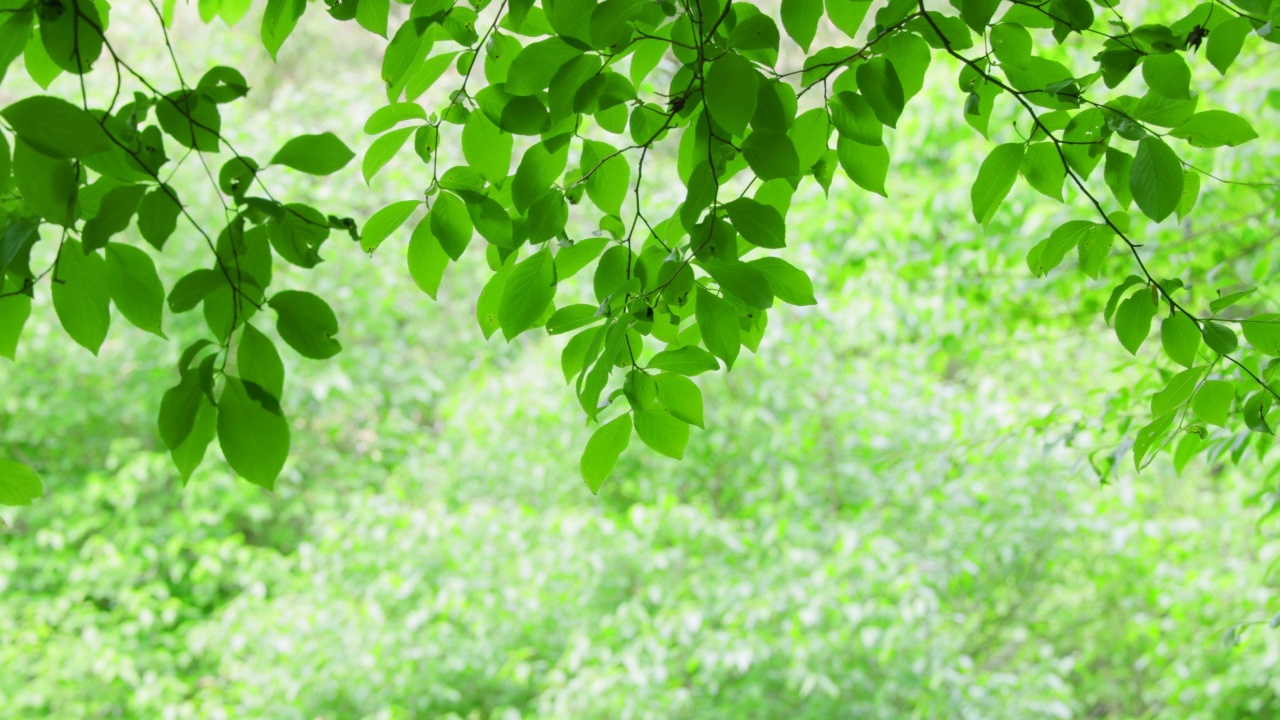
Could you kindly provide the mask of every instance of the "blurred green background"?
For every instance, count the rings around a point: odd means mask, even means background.
[[[889,143],[895,160],[886,201],[837,181],[828,198],[812,183],[798,193],[785,257],[813,273],[820,305],[775,310],[758,356],[745,356],[730,374],[699,377],[708,404],[707,431],[694,434],[685,462],[666,461],[634,442],[597,498],[579,480],[577,458],[590,432],[559,372],[560,337],[484,342],[473,316],[484,260],[475,252],[449,271],[438,303],[414,288],[404,261],[409,226],[369,258],[350,242],[333,238],[315,272],[284,271],[281,286],[317,288],[338,310],[344,353],[319,363],[286,356],[294,451],[274,495],[232,477],[215,448],[184,490],[154,428],[179,347],[203,335],[198,314],[166,318],[172,345],[118,323],[96,360],[61,333],[46,294],[39,296],[15,363],[0,362],[0,450],[40,470],[47,498],[0,514],[9,526],[0,539],[0,716],[8,718],[1263,718],[1280,717],[1280,638],[1265,626],[1251,627],[1235,648],[1221,640],[1238,622],[1267,621],[1278,608],[1271,460],[1195,459],[1179,476],[1165,458],[1136,475],[1124,439],[1147,418],[1144,397],[1160,386],[1147,347],[1135,363],[1100,319],[1109,288],[1132,269],[1118,254],[1097,283],[1066,266],[1045,279],[1031,278],[1021,258],[1034,242],[1075,211],[1018,187],[986,234],[969,217],[968,184],[989,145],[963,122],[955,67],[938,62]],[[240,152],[263,158],[294,134],[331,130],[359,146],[364,118],[386,100],[377,81],[383,41],[312,8],[274,66],[259,45],[254,24],[205,26],[180,2],[174,40],[188,81],[220,62],[243,69],[254,89],[223,121]],[[1260,285],[1259,303],[1280,304],[1273,284],[1276,192],[1206,182],[1196,220],[1139,231],[1161,275]],[[1211,100],[1250,119],[1264,138],[1240,151],[1191,156],[1225,178],[1263,178],[1277,166],[1274,48],[1267,46],[1226,83],[1196,67]],[[328,179],[270,175],[275,195],[358,217],[422,192],[425,174],[407,151],[365,189],[354,164]],[[174,238],[160,264],[167,285],[203,250],[196,236]],[[157,47],[138,42],[128,57],[173,88],[177,80]],[[118,3],[111,22],[155,29],[145,3]],[[189,162],[176,181],[210,218],[198,165]],[[15,66],[1,92],[4,105],[31,89]],[[60,78],[50,92],[75,93],[72,79]]]

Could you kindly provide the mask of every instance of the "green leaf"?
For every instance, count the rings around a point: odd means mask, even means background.
[[[984,34],[1000,3],[1000,0],[966,0],[961,9],[961,15],[968,26],[976,33]]]
[[[1157,306],[1148,293],[1140,291],[1132,294],[1120,304],[1116,314],[1115,325],[1115,332],[1121,343],[1134,356],[1149,334],[1151,322],[1157,312]]]
[[[186,91],[165,96],[156,104],[156,115],[162,129],[184,147],[195,149],[204,152],[218,152],[220,143],[221,118],[217,103],[195,91]]]
[[[477,299],[476,316],[483,335],[487,341],[500,326],[499,313],[500,304],[504,293],[506,281],[510,274],[512,268],[507,264],[498,269],[485,285]]]
[[[145,251],[131,246],[118,243],[109,243],[106,250],[106,268],[108,285],[112,299],[118,310],[133,324],[140,329],[165,338],[162,328],[165,293],[153,261]]]
[[[73,239],[67,239],[63,244],[58,258],[52,292],[55,311],[64,329],[73,340],[96,355],[107,334],[110,322],[110,292],[105,261],[95,253],[85,254],[80,243]]]
[[[237,352],[237,371],[243,381],[255,384],[265,390],[278,401],[282,399],[285,375],[284,365],[274,344],[267,336],[247,322],[243,327]]]
[[[424,217],[418,224],[410,239],[407,255],[409,271],[416,285],[433,299],[437,299],[440,284],[449,259],[438,239],[431,233],[429,218]]]
[[[43,487],[36,473],[26,465],[10,460],[0,459],[0,505],[13,506],[30,505],[33,500],[43,497]]]
[[[1259,314],[1241,321],[1241,328],[1245,337],[1252,346],[1260,352],[1272,356],[1280,356],[1280,314]]]
[[[370,253],[376,250],[382,242],[400,227],[417,208],[423,202],[418,200],[405,200],[391,203],[378,211],[365,223],[361,236],[361,246],[363,250]]]
[[[1008,66],[1021,70],[1028,70],[1032,56],[1033,42],[1031,35],[1023,26],[1017,24],[1005,22],[996,25],[991,28],[990,41],[993,52],[1002,65]]]
[[[1201,336],[1199,328],[1193,320],[1184,314],[1176,313],[1162,320],[1161,327],[1161,341],[1166,354],[1174,361],[1189,368],[1194,365],[1201,340]]]
[[[1221,74],[1225,75],[1238,56],[1243,46],[1245,39],[1253,30],[1253,25],[1247,17],[1234,17],[1215,26],[1207,37],[1205,55],[1210,62]]]
[[[1213,351],[1223,355],[1233,352],[1238,348],[1238,340],[1235,332],[1225,325],[1211,321],[1204,321],[1202,329],[1202,336],[1205,342]]]
[[[1121,150],[1109,147],[1106,152],[1104,179],[1116,200],[1122,208],[1128,208],[1133,199],[1129,184],[1130,173],[1134,157]]]
[[[885,186],[890,157],[887,148],[883,146],[869,146],[854,142],[845,138],[839,138],[837,145],[837,153],[839,164],[851,180],[864,189],[887,197]]]
[[[247,384],[238,377],[227,375],[219,401],[217,417],[217,433],[220,445],[228,463],[237,474],[255,485],[271,490],[286,461],[290,445],[290,432],[288,423],[276,403],[273,407],[262,389],[252,384]]]
[[[85,110],[59,98],[38,95],[25,98],[6,107],[0,113],[18,137],[46,156],[59,159],[79,158],[112,149],[113,144],[97,120]]]
[[[551,37],[531,44],[523,48],[513,61],[505,85],[505,92],[517,96],[533,95],[546,89],[557,72],[572,60],[582,55],[583,51],[570,45],[558,37]]]
[[[1184,139],[1192,146],[1208,148],[1226,146],[1234,147],[1257,138],[1258,134],[1245,119],[1233,113],[1219,110],[1210,110],[1194,114],[1190,119],[1170,131],[1170,135]]]
[[[1210,309],[1212,313],[1216,314],[1227,308],[1231,307],[1243,299],[1255,293],[1258,288],[1249,288],[1249,289],[1220,296],[1210,302]]]
[[[1028,146],[1023,157],[1020,170],[1023,176],[1034,189],[1055,200],[1062,201],[1062,190],[1066,175],[1066,165],[1053,142],[1037,142]]]
[[[763,181],[781,178],[793,178],[801,175],[801,168],[795,145],[787,134],[776,130],[754,130],[742,143],[742,153],[752,171]]]
[[[70,4],[63,3],[40,13],[40,36],[49,58],[63,70],[81,75],[87,73],[101,54],[104,44],[103,35],[106,25],[95,3],[81,0]]]
[[[781,17],[784,28],[789,36],[807,53],[816,34],[818,24],[824,13],[824,8],[822,0],[781,0]]]
[[[593,203],[603,212],[617,216],[621,214],[621,209],[630,185],[630,167],[624,155],[616,155],[603,162],[591,174],[586,183],[586,190]]]
[[[26,204],[35,212],[50,222],[65,227],[72,227],[77,216],[76,199],[78,185],[76,173],[70,161],[46,157],[19,138],[15,143],[12,167],[16,186]]]
[[[462,149],[467,162],[490,182],[496,184],[501,182],[508,175],[512,158],[513,139],[511,135],[503,132],[482,112],[472,112],[464,125],[462,133]]]
[[[731,304],[698,287],[695,314],[701,332],[703,343],[711,353],[725,362],[727,368],[731,369],[740,349],[740,331],[737,313]]]
[[[169,293],[168,300],[170,311],[176,313],[182,313],[192,310],[213,292],[227,287],[225,276],[220,271],[211,269],[199,269],[189,273],[174,284]]]
[[[646,445],[663,455],[679,460],[683,458],[684,450],[689,440],[689,425],[663,410],[646,410],[633,413],[636,433]]]
[[[593,494],[597,494],[605,479],[610,475],[620,455],[628,446],[632,430],[631,414],[624,414],[601,426],[595,431],[585,447],[580,463],[582,477]]]
[[[1246,400],[1242,409],[1242,414],[1250,431],[1270,435],[1274,434],[1267,421],[1267,414],[1272,404],[1272,397],[1268,390],[1260,390],[1252,395]]]
[[[835,94],[828,102],[831,122],[842,137],[866,145],[883,145],[883,126],[869,103],[859,93],[844,91]]]
[[[1172,425],[1176,417],[1176,413],[1170,413],[1159,417],[1139,430],[1136,435],[1133,446],[1135,469],[1142,470],[1143,462],[1158,440],[1162,439]]]
[[[390,5],[390,0],[361,0],[357,6],[356,17],[357,23],[367,30],[384,38],[387,36],[387,30]]]
[[[362,162],[362,175],[367,185],[378,171],[394,158],[407,140],[418,128],[414,127],[408,127],[395,130],[375,139],[368,149]],[[477,116],[482,115],[476,112]]]
[[[471,240],[473,227],[469,214],[461,201],[451,193],[441,192],[437,197],[428,214],[431,232],[439,241],[446,254],[455,261],[459,259]]]
[[[205,400],[205,394],[201,384],[201,380],[198,372],[184,372],[179,383],[165,392],[161,400],[157,425],[159,434],[166,447],[172,451],[180,446],[187,440],[196,424],[197,418],[201,405]]]
[[[375,135],[387,131],[399,123],[408,120],[428,120],[427,111],[420,105],[414,102],[394,102],[377,110],[368,118],[363,129],[366,134]]]
[[[174,198],[167,186],[160,186],[145,194],[137,207],[137,225],[139,232],[146,241],[158,250],[162,250],[167,240],[176,229],[178,218],[182,211],[182,207]]]
[[[741,197],[724,206],[733,225],[742,238],[754,245],[762,248],[777,249],[785,247],[786,228],[784,219],[777,209],[746,197]]]
[[[563,334],[592,324],[603,319],[604,315],[599,312],[599,308],[595,305],[589,304],[574,304],[558,308],[546,322],[546,329],[549,335]]]
[[[808,275],[781,258],[773,257],[763,257],[751,261],[747,264],[761,272],[767,280],[771,292],[778,299],[796,306],[816,305],[812,283]]]
[[[773,295],[770,290],[769,283],[764,274],[749,264],[739,261],[727,261],[711,259],[700,260],[700,265],[710,274],[722,291],[751,306],[762,309],[772,307]]]
[[[293,30],[306,8],[306,0],[268,0],[261,24],[261,38],[273,61],[277,60],[277,54],[280,48]]]
[[[111,237],[127,228],[146,190],[143,185],[126,185],[112,188],[103,196],[98,213],[83,226],[81,238],[87,251],[92,251],[105,247]]]
[[[556,274],[561,282],[573,276],[597,257],[604,249],[608,242],[606,238],[591,238],[577,241],[567,247],[560,248],[555,257]]]
[[[1203,377],[1206,370],[1205,366],[1186,370],[1174,375],[1162,390],[1154,393],[1151,400],[1153,416],[1159,416],[1174,412],[1180,408],[1189,400],[1195,392],[1197,385]]]
[[[1190,99],[1190,89],[1191,71],[1180,53],[1176,53],[1147,55],[1142,64],[1143,78],[1152,90],[1167,98],[1179,100]]]
[[[508,341],[535,325],[547,310],[555,296],[556,286],[555,264],[552,254],[548,249],[535,253],[516,265],[507,278],[498,309],[498,319],[504,335]]]
[[[343,141],[331,132],[318,134],[302,135],[289,140],[273,157],[269,163],[276,165],[283,165],[309,174],[322,176],[334,173],[346,166],[356,156]]]
[[[341,350],[341,345],[334,337],[339,329],[337,319],[332,310],[324,300],[309,292],[288,290],[275,293],[268,301],[269,306],[277,313],[277,330],[281,338],[303,357],[314,359],[326,359],[335,355]]]
[[[703,407],[703,396],[698,386],[682,374],[663,373],[654,377],[657,387],[658,400],[669,413],[682,422],[704,428]]]
[[[1175,152],[1158,137],[1148,136],[1139,141],[1138,149],[1130,171],[1130,190],[1140,209],[1150,218],[1158,222],[1169,216],[1178,206],[1183,191],[1183,170],[1181,162]]]
[[[1193,404],[1193,409],[1197,416],[1209,423],[1224,428],[1227,424],[1230,407],[1235,397],[1234,383],[1224,380],[1206,380],[1196,394]]]
[[[703,90],[707,113],[714,123],[734,136],[742,136],[756,110],[758,84],[761,78],[750,61],[740,55],[729,53],[711,63],[705,74],[705,86]]]
[[[856,72],[857,85],[866,101],[870,104],[880,122],[890,127],[895,127],[905,105],[904,90],[892,62],[882,57],[876,57],[858,66]]]
[[[695,346],[685,346],[680,348],[664,350],[654,355],[647,365],[647,369],[660,370],[690,376],[695,376],[705,372],[719,370],[719,364],[711,353]]]
[[[16,359],[17,345],[31,311],[31,299],[22,294],[12,294],[0,298],[0,357],[5,357],[12,361]],[[6,293],[17,292],[14,284],[6,285],[0,281],[0,286]]]
[[[522,213],[527,212],[534,203],[551,190],[552,186],[564,171],[568,161],[568,143],[566,137],[562,136],[536,144],[528,149],[522,158],[511,184],[512,199],[516,209]]]
[[[985,227],[989,225],[1000,205],[1015,183],[1024,156],[1024,145],[1020,143],[1008,143],[997,146],[985,159],[971,188],[971,198],[974,218]]]

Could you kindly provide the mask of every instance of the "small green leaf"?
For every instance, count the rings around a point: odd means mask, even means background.
[[[1135,469],[1140,470],[1144,467],[1143,462],[1157,442],[1167,433],[1176,418],[1176,413],[1170,413],[1159,417],[1139,430],[1135,437],[1133,447]]]
[[[1253,32],[1253,25],[1247,17],[1234,17],[1215,26],[1209,34],[1207,39],[1205,55],[1210,62],[1223,76],[1238,56],[1248,35]]]
[[[1162,320],[1161,327],[1161,341],[1166,354],[1174,361],[1189,368],[1194,365],[1201,340],[1201,336],[1199,328],[1193,320],[1184,314],[1176,313]]]
[[[158,250],[163,250],[164,244],[176,229],[178,218],[182,211],[182,207],[174,198],[167,186],[160,186],[145,194],[137,207],[137,225],[139,232],[146,241]]]
[[[153,261],[145,251],[131,246],[118,243],[109,243],[106,252],[107,280],[112,299],[118,310],[133,324],[138,328],[164,338],[162,327],[165,293]]]
[[[375,139],[368,149],[362,162],[362,174],[366,184],[370,183],[372,178],[391,160],[395,157],[409,137],[418,129],[414,127],[406,127],[390,132]]]
[[[418,224],[410,239],[407,255],[409,271],[416,285],[433,299],[437,299],[440,284],[449,259],[438,239],[431,233],[429,218],[424,217]]]
[[[1157,312],[1157,306],[1148,293],[1140,291],[1133,294],[1120,303],[1115,320],[1115,332],[1121,343],[1134,356],[1149,334],[1151,322]]]
[[[1197,385],[1203,377],[1206,370],[1205,366],[1182,371],[1172,377],[1163,389],[1153,394],[1151,401],[1152,415],[1157,417],[1174,412],[1182,407],[1195,393]]]
[[[882,145],[884,127],[869,103],[859,93],[844,91],[835,94],[828,102],[831,121],[842,137],[866,145]]]
[[[0,459],[0,505],[13,506],[30,505],[33,500],[43,497],[43,487],[36,473],[29,467],[15,461]]]
[[[1037,142],[1028,146],[1022,159],[1021,173],[1032,187],[1043,194],[1055,200],[1062,201],[1062,190],[1066,175],[1066,166],[1055,145],[1050,142]]]
[[[1241,322],[1241,328],[1245,337],[1252,346],[1262,353],[1272,356],[1280,356],[1280,314],[1259,314],[1246,319]]]
[[[473,112],[467,119],[462,132],[462,150],[468,163],[491,183],[500,183],[508,174],[512,158],[513,138],[509,133],[502,132],[483,112]]]
[[[1212,321],[1205,321],[1202,330],[1202,336],[1205,342],[1213,351],[1224,355],[1235,351],[1238,347],[1238,340],[1235,332],[1226,326]]]
[[[892,62],[883,57],[874,57],[857,67],[856,72],[857,85],[863,96],[871,106],[881,123],[890,127],[895,127],[905,105],[905,96],[903,87]]]
[[[1269,390],[1264,389],[1254,393],[1246,400],[1242,409],[1242,414],[1250,431],[1268,435],[1274,434],[1267,420],[1267,415],[1273,401]]]
[[[1167,98],[1181,100],[1190,98],[1190,89],[1191,71],[1180,53],[1176,53],[1147,55],[1142,63],[1143,78],[1152,90]]]
[[[288,422],[280,411],[278,404],[274,405],[262,395],[264,391],[254,384],[247,384],[238,377],[227,375],[218,405],[217,432],[219,442],[228,463],[237,474],[252,483],[271,490],[286,461],[290,445],[290,432]]]
[[[763,181],[782,178],[794,178],[801,174],[800,163],[796,148],[788,134],[774,130],[754,130],[742,143],[742,153],[752,171]]]
[[[1193,409],[1196,414],[1208,423],[1222,427],[1226,426],[1228,419],[1230,407],[1235,397],[1235,388],[1233,382],[1222,380],[1206,380],[1196,394],[1193,404]]]
[[[633,413],[636,433],[646,445],[663,455],[679,460],[683,458],[684,450],[689,440],[689,425],[663,410],[646,410]]]
[[[722,291],[751,306],[762,309],[772,307],[773,297],[768,281],[764,274],[754,267],[741,261],[727,261],[712,259],[700,260],[700,265],[710,274]]]
[[[77,176],[70,160],[50,158],[44,155],[19,138],[15,143],[12,167],[16,186],[26,204],[35,212],[50,222],[68,228],[74,225],[76,218],[76,196],[78,185]]]
[[[378,211],[366,222],[362,231],[360,243],[363,250],[371,253],[377,249],[383,241],[398,229],[418,207],[422,202],[418,200],[405,200],[391,203]]]
[[[1000,63],[1021,70],[1029,69],[1033,46],[1033,41],[1031,35],[1023,26],[1013,23],[1003,22],[992,27],[990,33],[990,42],[993,51]]]
[[[341,345],[334,337],[339,331],[337,319],[329,305],[322,299],[309,292],[288,290],[275,293],[267,303],[277,314],[277,330],[281,338],[302,356],[314,359],[326,359],[335,355],[341,350]]]
[[[593,494],[597,494],[605,479],[610,475],[620,455],[628,446],[632,430],[631,416],[628,412],[597,428],[585,447],[580,463],[582,477]]]
[[[774,257],[763,257],[746,263],[762,273],[766,279],[773,295],[782,301],[796,306],[816,305],[812,281],[806,273],[780,258]]]
[[[67,238],[59,253],[52,293],[55,311],[63,327],[73,340],[96,355],[107,334],[110,322],[110,292],[105,261],[96,253],[84,254],[80,242]]]
[[[849,178],[862,188],[887,198],[885,186],[890,158],[887,148],[883,146],[869,146],[854,142],[843,137],[838,140],[837,149],[838,162]]]
[[[761,77],[749,60],[734,53],[729,53],[712,62],[706,72],[703,93],[706,103],[706,110],[713,122],[734,136],[742,136],[756,110],[757,96],[757,86]]]
[[[724,206],[733,225],[743,239],[758,247],[776,249],[785,247],[786,226],[784,220],[778,210],[750,198],[743,197],[729,203]]]
[[[260,386],[278,401],[282,399],[285,375],[284,365],[274,344],[267,336],[247,322],[243,327],[237,352],[237,371],[243,381]]]
[[[680,348],[664,350],[654,355],[647,365],[647,369],[661,370],[688,376],[695,376],[705,372],[719,370],[719,364],[711,353],[695,346],[685,346]]]
[[[1185,122],[1170,131],[1170,135],[1184,139],[1193,146],[1210,148],[1225,146],[1234,147],[1257,138],[1258,134],[1245,119],[1233,113],[1219,110],[1210,110],[1195,114]]]
[[[205,395],[198,372],[184,372],[179,384],[167,390],[161,399],[157,425],[160,437],[168,449],[172,450],[182,445],[188,438],[196,423],[201,404],[205,401]]]
[[[783,26],[789,36],[807,53],[816,34],[818,24],[824,13],[824,8],[822,0],[781,0],[781,17]]]
[[[399,123],[408,120],[427,120],[428,116],[426,110],[419,104],[412,102],[394,102],[377,110],[368,118],[363,129],[366,134],[375,135],[387,131]]]
[[[19,138],[46,156],[58,159],[80,158],[111,149],[113,145],[111,140],[97,120],[88,112],[62,99],[49,96],[38,95],[25,98],[6,107],[0,113]]]
[[[1158,222],[1169,216],[1178,206],[1183,190],[1183,170],[1181,162],[1175,152],[1158,137],[1148,136],[1139,141],[1138,149],[1130,170],[1130,190],[1140,209],[1150,218]]]
[[[687,424],[704,427],[703,408],[703,396],[698,386],[682,374],[663,373],[655,376],[658,400],[671,415]]]
[[[462,201],[450,193],[439,193],[428,215],[431,230],[451,259],[457,261],[465,250],[471,239],[473,232],[472,222]]]
[[[289,140],[273,157],[270,162],[274,165],[283,165],[309,174],[322,176],[334,173],[346,166],[356,156],[343,141],[331,132],[325,132],[320,134],[302,135]]]
[[[305,10],[307,5],[306,0],[268,0],[261,24],[261,37],[264,45],[275,62],[280,48],[291,33]]]
[[[731,369],[739,353],[741,344],[739,323],[737,313],[730,303],[698,287],[695,314],[701,332],[704,345],[715,356],[725,361],[726,367]]]
[[[547,310],[555,296],[556,286],[555,264],[552,254],[548,249],[535,253],[515,266],[507,277],[498,310],[498,319],[504,335],[508,341],[535,325]]]
[[[1024,145],[1020,143],[1008,143],[997,146],[985,159],[971,188],[971,200],[974,218],[985,227],[989,225],[996,211],[1015,183],[1024,156]]]
[[[104,248],[111,237],[127,228],[146,190],[143,185],[126,185],[112,188],[103,197],[97,214],[84,225],[81,236],[86,252]]]

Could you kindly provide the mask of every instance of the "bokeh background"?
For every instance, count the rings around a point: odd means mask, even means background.
[[[1152,342],[1133,360],[1101,320],[1110,287],[1133,270],[1118,252],[1096,283],[1066,264],[1046,279],[1032,278],[1021,258],[1055,223],[1084,213],[1078,197],[1061,206],[1019,185],[986,233],[969,216],[968,184],[990,145],[964,123],[955,67],[939,59],[892,137],[889,199],[874,198],[838,179],[827,197],[812,183],[797,194],[785,257],[813,274],[819,306],[775,309],[758,355],[744,355],[731,373],[702,376],[708,430],[694,433],[684,462],[669,461],[634,443],[597,497],[581,483],[576,461],[590,432],[559,370],[560,337],[483,341],[473,310],[486,268],[477,252],[449,270],[437,303],[414,287],[404,262],[409,225],[371,257],[335,234],[314,272],[277,269],[280,287],[307,287],[330,299],[339,316],[344,353],[324,363],[285,354],[294,451],[274,494],[235,479],[214,447],[184,489],[154,428],[180,347],[204,334],[198,314],[165,318],[172,344],[117,323],[97,359],[61,332],[46,293],[39,295],[15,364],[0,360],[0,452],[39,469],[47,498],[0,518],[0,711],[4,718],[795,718],[1280,718],[1280,637],[1264,624],[1279,610],[1273,457],[1199,457],[1177,473],[1166,456],[1138,475],[1124,450],[1161,378]],[[194,8],[179,2],[172,35],[188,83],[217,63],[242,69],[253,91],[227,111],[223,127],[241,152],[263,159],[297,133],[333,130],[363,153],[363,120],[385,102],[377,73],[385,41],[312,7],[274,65],[257,40],[258,7],[237,27],[201,24]],[[1275,189],[1206,182],[1195,219],[1137,230],[1159,274],[1218,286],[1259,285],[1259,306],[1280,306],[1272,278],[1279,224]],[[1264,137],[1244,149],[1189,156],[1223,179],[1274,180],[1280,117],[1275,45],[1255,44],[1227,82],[1205,63],[1192,63],[1207,101],[1245,115]],[[391,201],[420,196],[428,177],[408,149],[365,188],[356,163],[326,179],[271,172],[274,195],[362,218]],[[207,252],[195,234],[175,235],[159,263],[167,285]],[[159,44],[138,40],[122,46],[129,59],[170,90],[178,83]],[[205,218],[219,215],[195,162],[174,180]],[[117,3],[111,22],[154,38],[157,25],[147,3]],[[33,89],[16,64],[0,89],[3,105]],[[1179,2],[1143,3],[1158,19],[1176,20]],[[1239,623],[1257,622],[1234,644],[1222,641]],[[49,92],[71,95],[79,89],[65,76]]]

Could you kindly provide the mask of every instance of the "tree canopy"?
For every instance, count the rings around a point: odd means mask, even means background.
[[[263,162],[238,152],[221,125],[224,109],[251,91],[242,73],[227,65],[208,68],[197,81],[164,88],[134,68],[127,51],[147,42],[179,61],[168,33],[175,0],[155,4],[151,38],[116,37],[105,0],[0,0],[0,69],[18,60],[43,89],[67,75],[57,93],[22,96],[1,109],[0,353],[13,360],[36,293],[48,293],[61,326],[74,341],[95,354],[110,331],[111,305],[136,328],[165,338],[165,315],[201,310],[208,334],[183,348],[174,384],[159,400],[157,431],[183,478],[189,478],[215,439],[236,474],[270,490],[288,457],[291,431],[278,340],[303,358],[326,360],[343,350],[333,298],[273,281],[281,264],[307,269],[354,251],[325,243],[346,236],[366,254],[404,253],[414,283],[433,298],[464,253],[483,254],[491,275],[476,300],[476,319],[484,336],[568,335],[560,365],[592,429],[579,464],[587,486],[596,493],[634,436],[654,452],[679,459],[704,418],[702,393],[690,377],[732,368],[743,348],[759,351],[774,304],[819,303],[808,275],[789,260],[788,209],[798,188],[813,181],[829,194],[837,172],[864,191],[888,197],[895,191],[890,173],[892,136],[930,72],[956,72],[954,113],[993,145],[971,181],[972,220],[988,229],[1019,179],[1075,216],[1025,245],[1027,272],[1042,278],[1066,263],[1114,287],[1101,312],[1121,346],[1135,356],[1148,340],[1160,350],[1146,356],[1163,383],[1130,426],[1128,406],[1114,420],[1131,441],[1094,463],[1102,475],[1128,450],[1139,469],[1167,447],[1182,465],[1200,451],[1239,458],[1245,446],[1270,447],[1280,319],[1249,287],[1210,288],[1211,278],[1165,277],[1141,238],[1156,224],[1179,222],[1194,211],[1202,182],[1222,182],[1189,159],[1259,137],[1249,118],[1209,103],[1200,89],[1208,76],[1229,75],[1240,52],[1269,50],[1280,8],[1273,0],[1205,2],[1176,17],[1144,17],[1103,1],[897,0],[785,0],[781,2],[585,0],[475,2],[362,0],[268,0],[261,16],[261,42],[275,58],[306,11],[322,12],[387,39],[381,74],[388,102],[364,123],[373,140],[360,165],[367,183],[395,156],[413,154],[420,160],[423,192],[358,219],[275,196],[271,179],[280,173],[333,174],[356,159],[346,140],[321,128],[288,141]],[[200,163],[223,217],[213,225],[168,183],[173,165]],[[35,469],[0,458],[0,504],[26,504],[42,493]],[[185,235],[207,246],[205,264],[163,280],[155,262],[172,239]],[[202,18],[237,23],[250,11],[249,0],[200,0]],[[683,200],[673,208],[653,199],[653,188],[678,183]],[[447,101],[424,105],[428,89],[447,85]],[[133,223],[146,246],[125,240]]]

